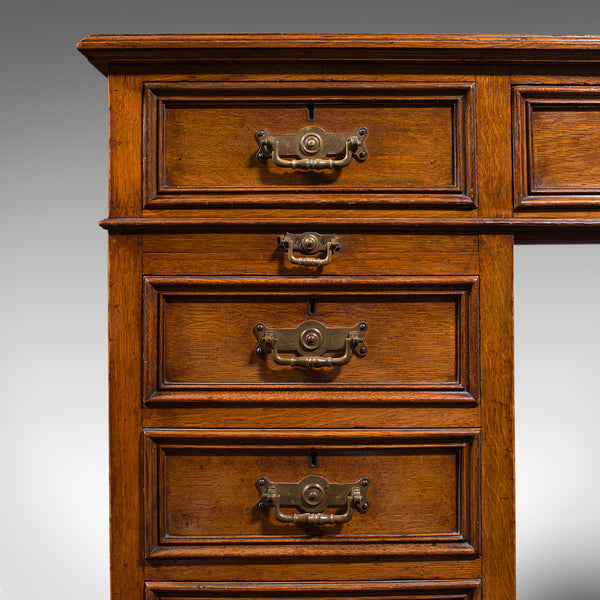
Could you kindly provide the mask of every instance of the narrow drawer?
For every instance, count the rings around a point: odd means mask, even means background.
[[[146,558],[221,556],[225,557],[356,556],[364,557],[404,555],[476,556],[479,545],[479,436],[478,429],[412,430],[148,430],[144,430],[145,458],[145,512]],[[279,507],[267,506],[264,493],[267,484],[279,498]],[[361,494],[348,521],[348,495]],[[341,522],[315,524],[305,516],[309,512],[321,520],[339,518]],[[280,521],[296,514],[301,523]],[[303,499],[290,500],[295,493]]]
[[[437,278],[400,277],[394,278],[297,278],[185,278],[145,277],[144,344],[145,403],[223,402],[228,403],[255,401],[279,404],[309,404],[315,407],[333,403],[421,402],[476,403],[478,396],[478,280],[477,276]],[[321,367],[321,359],[332,358],[334,365]]]
[[[361,600],[365,598],[395,600],[481,600],[481,580],[464,580],[442,581],[414,580],[408,581],[366,582],[360,581],[328,583],[278,582],[253,583],[227,582],[218,583],[208,582],[147,582],[145,586],[145,600],[183,600],[192,599],[235,598],[262,599],[269,597],[293,600],[314,600],[346,598]]]
[[[513,90],[514,116],[514,155],[515,208],[522,210],[567,210],[579,207],[598,210],[600,206],[600,86],[515,86]]]
[[[144,272],[149,275],[193,275],[216,274],[313,276],[334,275],[443,275],[477,274],[479,270],[478,237],[472,235],[409,234],[370,232],[336,231],[333,227],[316,232],[296,229],[290,232],[283,226],[270,232],[235,232],[180,234],[147,234],[143,236]],[[319,241],[318,248],[307,253],[301,245],[306,239]],[[327,241],[336,242],[328,263]],[[302,263],[307,259],[328,264],[294,264],[293,260]],[[286,248],[287,236],[292,243]],[[288,253],[290,245],[292,249],[291,260]]]
[[[258,205],[389,204],[433,205],[453,207],[475,208],[474,185],[475,162],[474,141],[474,83],[324,83],[156,82],[144,84],[144,205],[148,208]],[[290,142],[281,142],[282,159],[287,161],[307,155],[297,152],[310,132],[307,127],[318,128],[325,159],[341,160],[347,155],[347,141],[361,131],[360,161],[352,157],[346,166],[313,170],[275,166],[273,159],[259,160],[259,134],[295,136]],[[340,135],[339,145],[329,141],[328,134]]]

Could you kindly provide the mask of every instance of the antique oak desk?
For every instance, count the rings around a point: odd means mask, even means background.
[[[110,439],[112,597],[116,600],[219,598],[478,600],[515,600],[512,252],[515,241],[593,239],[600,226],[600,39],[567,37],[267,35],[99,35],[83,39],[78,48],[109,79],[109,217],[101,224],[109,231]]]

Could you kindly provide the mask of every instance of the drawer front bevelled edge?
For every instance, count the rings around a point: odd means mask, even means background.
[[[477,404],[479,395],[478,322],[478,276],[453,277],[306,278],[144,277],[144,395],[146,406],[164,403],[267,402],[278,404],[309,402],[316,406],[341,401],[345,403],[435,402]],[[304,336],[315,328],[323,338],[312,353]],[[288,336],[298,331],[298,340],[286,343],[281,336]],[[298,355],[315,357],[312,365]],[[333,358],[328,366],[317,358]],[[328,347],[329,336],[340,340]],[[273,342],[274,335],[282,339],[278,345]],[[354,338],[350,347],[345,335]],[[271,335],[270,344],[264,337]]]
[[[454,580],[448,581],[434,580],[412,581],[390,581],[368,582],[358,581],[329,583],[281,582],[248,583],[230,582],[215,583],[211,582],[146,582],[144,600],[182,600],[208,598],[257,598],[273,597],[291,600],[321,600],[325,598],[369,598],[385,600],[481,600],[481,580]]]
[[[474,557],[478,553],[480,533],[479,467],[479,429],[380,430],[220,430],[144,429],[146,558],[197,558],[213,556],[244,558],[335,557],[421,556]],[[266,501],[276,496],[277,502]]]
[[[143,195],[145,208],[188,208],[292,205],[297,206],[402,204],[476,209],[474,83],[390,83],[317,83],[308,81],[291,83],[189,82],[147,82],[144,86]]]
[[[600,209],[600,86],[517,85],[513,87],[514,170],[514,206],[519,211],[530,210],[563,211],[575,208],[593,210]]]

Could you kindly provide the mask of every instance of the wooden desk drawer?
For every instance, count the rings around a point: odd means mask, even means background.
[[[555,86],[534,85],[513,87],[514,121],[514,201],[516,209],[551,210],[567,210],[575,208],[599,209],[600,205],[600,86]]]
[[[347,582],[325,583],[285,582],[244,583],[234,582],[147,582],[145,588],[146,592],[145,600],[182,600],[206,598],[211,600],[216,597],[225,599],[232,598],[262,599],[269,597],[292,600],[316,600],[345,598],[361,600],[365,598],[392,600],[480,600],[481,582],[477,580],[426,581]]]
[[[476,403],[478,395],[478,277],[425,278],[407,277],[367,279],[363,278],[183,278],[145,277],[144,335],[145,339],[144,378],[146,403],[219,402],[233,403],[243,401],[324,405],[339,402],[435,402]],[[274,364],[275,351],[257,355],[257,323],[263,323],[270,328],[292,329],[310,321],[317,321],[328,328],[351,328],[365,322],[364,343],[368,350],[363,356],[353,351],[347,364],[330,368],[307,369]],[[343,341],[325,354],[333,356],[349,354]],[[295,350],[281,349],[280,355],[294,356]]]
[[[423,82],[419,83],[319,83],[307,81],[282,83],[199,82],[145,83],[144,118],[144,206],[148,208],[263,205],[296,206],[332,204],[404,204],[475,208],[474,83]],[[353,158],[344,168],[305,170],[277,167],[270,158],[263,164],[257,159],[258,145],[255,135],[260,130],[273,134],[295,134],[309,125],[319,127],[328,134],[351,134],[363,127],[369,129],[361,149],[369,155],[363,163]]]
[[[479,544],[479,436],[478,429],[396,430],[148,430],[144,431],[145,455],[145,509],[146,557],[186,557],[235,556],[239,559],[262,556],[342,556],[445,555],[476,555]],[[367,476],[371,482],[363,496],[371,507],[362,515],[356,509],[349,522],[326,525],[281,522],[275,519],[273,508],[259,510],[257,506],[260,496],[255,483],[262,477],[276,483],[296,483],[309,475],[322,477],[330,484],[352,484]],[[321,510],[323,514],[344,513],[345,509],[332,507]],[[301,509],[282,506],[282,512],[289,514],[306,512]],[[281,503],[289,506],[282,495]]]
[[[334,235],[339,242],[339,248],[333,252],[331,262],[323,266],[305,266],[292,264],[285,249],[279,245],[278,239],[288,231],[283,224],[280,228],[258,233],[239,232],[178,234],[146,234],[143,239],[144,259],[144,272],[149,275],[259,275],[305,276],[342,275],[450,275],[475,274],[479,272],[478,235],[407,234],[372,232],[324,230],[316,233]],[[326,251],[310,255],[293,248],[294,258],[326,258]],[[310,233],[296,228],[292,233],[297,234]]]

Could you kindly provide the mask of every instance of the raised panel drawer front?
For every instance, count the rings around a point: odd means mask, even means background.
[[[144,431],[145,459],[145,511],[146,557],[166,558],[223,557],[357,556],[432,555],[476,555],[479,547],[479,433],[476,429],[401,430],[148,430]],[[348,522],[319,525],[278,521],[272,508],[259,509],[257,483],[266,478],[272,482],[296,484],[307,476],[322,477],[330,484],[352,484],[368,476],[370,483],[366,495],[370,508],[363,514],[356,511]],[[281,494],[282,512],[300,515],[303,509],[292,507]],[[344,508],[333,502],[322,514],[344,514]]]
[[[144,206],[149,207],[204,207],[208,205],[308,205],[317,203],[434,205],[475,208],[474,83],[317,83],[309,81],[281,83],[190,83],[146,83],[144,99]],[[351,159],[346,166],[318,170],[280,167],[271,158],[260,160],[257,136],[292,136],[307,127],[317,127],[326,132],[315,143],[325,152],[329,152],[328,134],[342,135],[341,147],[325,157],[339,160],[339,151],[344,152],[343,136],[364,131],[359,154],[365,159]],[[284,160],[293,159],[292,148],[306,147],[301,134],[281,150]]]
[[[480,600],[481,581],[476,580],[433,581],[417,581],[348,582],[326,583],[280,582],[250,583],[228,582],[219,583],[209,582],[147,582],[145,586],[145,600],[184,600],[200,598],[212,599],[216,597],[225,599],[232,598],[262,599],[266,597],[293,600],[321,600],[325,598],[336,599],[344,598],[361,600],[367,598],[390,600]]]
[[[567,209],[577,207],[598,209],[600,205],[600,87],[590,86],[515,86],[513,93],[515,134],[514,143],[515,208],[548,210]]]
[[[478,398],[478,276],[463,277],[299,278],[183,278],[145,277],[144,380],[146,403],[219,402],[229,403],[255,401],[280,404],[311,402],[315,407],[334,402],[438,402],[474,404]],[[321,368],[303,368],[275,363],[276,356],[297,363],[307,362],[299,354],[310,355],[282,338],[271,350],[261,342],[260,323],[265,331],[272,329],[296,329],[314,321],[320,325],[306,326],[306,339],[298,333],[305,351],[316,337],[341,337],[341,342],[328,345],[324,357],[348,356],[347,364]],[[322,331],[357,328],[357,342],[351,357],[345,339],[350,334]]]

